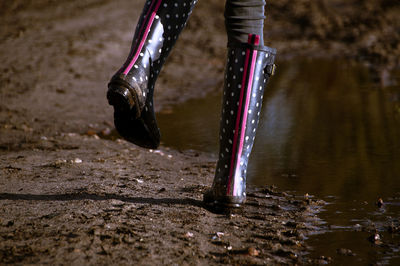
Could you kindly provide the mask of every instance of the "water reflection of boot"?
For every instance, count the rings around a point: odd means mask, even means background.
[[[276,50],[268,47],[259,45],[259,35],[249,35],[249,40],[247,44],[229,45],[224,87],[223,104],[220,126],[220,147],[218,163],[212,188],[204,194],[204,203],[213,207],[238,207],[245,202],[246,196],[246,177],[247,165],[254,141],[260,114],[264,88],[269,78],[273,74],[275,67],[274,62]]]
[[[147,0],[137,26],[130,53],[124,65],[112,78],[108,86],[107,97],[110,105],[114,106],[114,119],[115,127],[122,137],[131,142],[142,147],[149,148],[157,148],[160,141],[160,134],[156,121],[153,106],[153,97],[154,85],[163,64],[176,41],[181,31],[184,27],[190,14],[197,0],[177,0],[173,1],[161,0]]]

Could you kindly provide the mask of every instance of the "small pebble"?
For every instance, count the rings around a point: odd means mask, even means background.
[[[155,150],[151,151],[151,152],[159,154],[162,156],[166,155],[164,154],[165,153],[160,150]]]
[[[66,163],[68,161],[64,159],[58,159],[54,162],[54,165],[57,165],[55,166]]]
[[[111,203],[111,205],[118,207],[125,205],[125,202],[124,202],[120,200],[112,199],[110,203]]]
[[[82,161],[80,158],[75,158],[73,161],[73,163],[79,164],[83,162]]]
[[[249,247],[248,250],[248,255],[253,256],[258,256],[260,253],[257,249],[253,247]]]
[[[352,250],[344,248],[339,248],[338,250],[337,248],[337,252],[339,255],[354,256],[356,255],[352,252]]]
[[[69,137],[76,137],[79,135],[76,133],[66,133],[65,135]]]
[[[379,198],[376,203],[376,205],[380,208],[384,206],[384,202],[382,198]]]
[[[110,128],[106,128],[102,130],[101,133],[103,136],[107,136],[111,135],[112,132]]]
[[[98,133],[94,130],[91,129],[87,131],[86,134],[86,135],[91,136],[93,136],[97,134]]]
[[[375,234],[369,237],[368,240],[373,243],[377,245],[383,244],[382,243],[382,241],[381,236],[377,233],[375,233]]]
[[[193,233],[189,232],[188,231],[185,235],[185,237],[190,238],[191,238],[195,235]]]

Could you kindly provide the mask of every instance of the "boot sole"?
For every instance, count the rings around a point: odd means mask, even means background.
[[[107,95],[108,103],[113,106],[116,112],[130,112],[135,114],[136,119],[140,117],[141,113],[139,106],[138,98],[136,94],[131,92],[134,90],[129,89],[129,85],[125,84],[121,81],[113,81],[108,84],[108,88]]]
[[[243,198],[238,199],[237,197],[226,196],[214,197],[210,191],[208,191],[204,194],[203,198],[203,202],[205,205],[213,210],[222,211],[232,210],[241,208],[243,204],[244,206],[245,200],[244,201]]]
[[[142,114],[146,114],[141,111],[137,95],[133,89],[122,81],[120,80],[112,80],[108,85],[107,98],[110,105],[114,107],[114,122],[117,132],[126,140],[134,144],[144,148],[155,149],[159,146],[159,131],[155,132],[150,130]]]
[[[205,202],[203,201],[205,208],[210,211],[217,214],[228,214],[237,213],[242,211],[242,204],[238,204],[222,202],[218,201],[210,202]]]

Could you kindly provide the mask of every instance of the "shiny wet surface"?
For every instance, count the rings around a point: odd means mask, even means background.
[[[327,204],[319,215],[324,222],[306,242],[314,248],[310,252],[310,256],[322,255],[333,258],[334,263],[351,263],[355,264],[378,263],[399,264],[400,260],[399,244],[400,240],[399,224],[400,214],[400,92],[399,87],[381,89],[373,83],[370,73],[363,67],[341,61],[306,60],[293,63],[282,63],[276,76],[271,81],[265,94],[262,115],[248,171],[248,182],[256,186],[275,185],[281,190],[289,191],[301,197],[308,193],[326,201]],[[202,99],[192,100],[157,115],[162,134],[162,143],[167,146],[182,150],[191,149],[210,152],[210,156],[217,158],[218,146],[217,139],[218,135],[221,95],[215,94]],[[379,198],[383,198],[384,206],[380,208],[376,203]],[[375,230],[380,239],[374,240]]]

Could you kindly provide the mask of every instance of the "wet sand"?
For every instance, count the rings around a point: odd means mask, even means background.
[[[284,192],[276,192],[268,188],[251,190],[245,210],[231,214],[215,214],[204,208],[201,195],[212,182],[215,160],[209,154],[191,151],[176,151],[163,146],[157,151],[145,150],[110,136],[113,127],[112,108],[108,106],[105,97],[107,82],[128,53],[135,23],[141,11],[143,1],[40,1],[8,1],[0,4],[0,30],[3,40],[0,45],[0,180],[0,263],[101,264],[173,264],[264,264],[326,262],[329,258],[307,257],[304,239],[318,223],[317,211],[324,203],[320,201],[294,197]],[[333,1],[329,3],[299,0],[274,2],[267,5],[266,39],[269,46],[278,48],[280,60],[301,56],[333,57],[338,55],[373,66],[371,73],[382,86],[396,83],[396,77],[388,74],[399,66],[399,22],[397,1],[386,1],[377,8],[372,1],[363,1],[364,9],[354,7],[359,1]],[[200,1],[158,80],[156,98],[157,111],[167,112],[170,104],[185,101],[220,89],[224,65],[225,41],[222,1]]]

